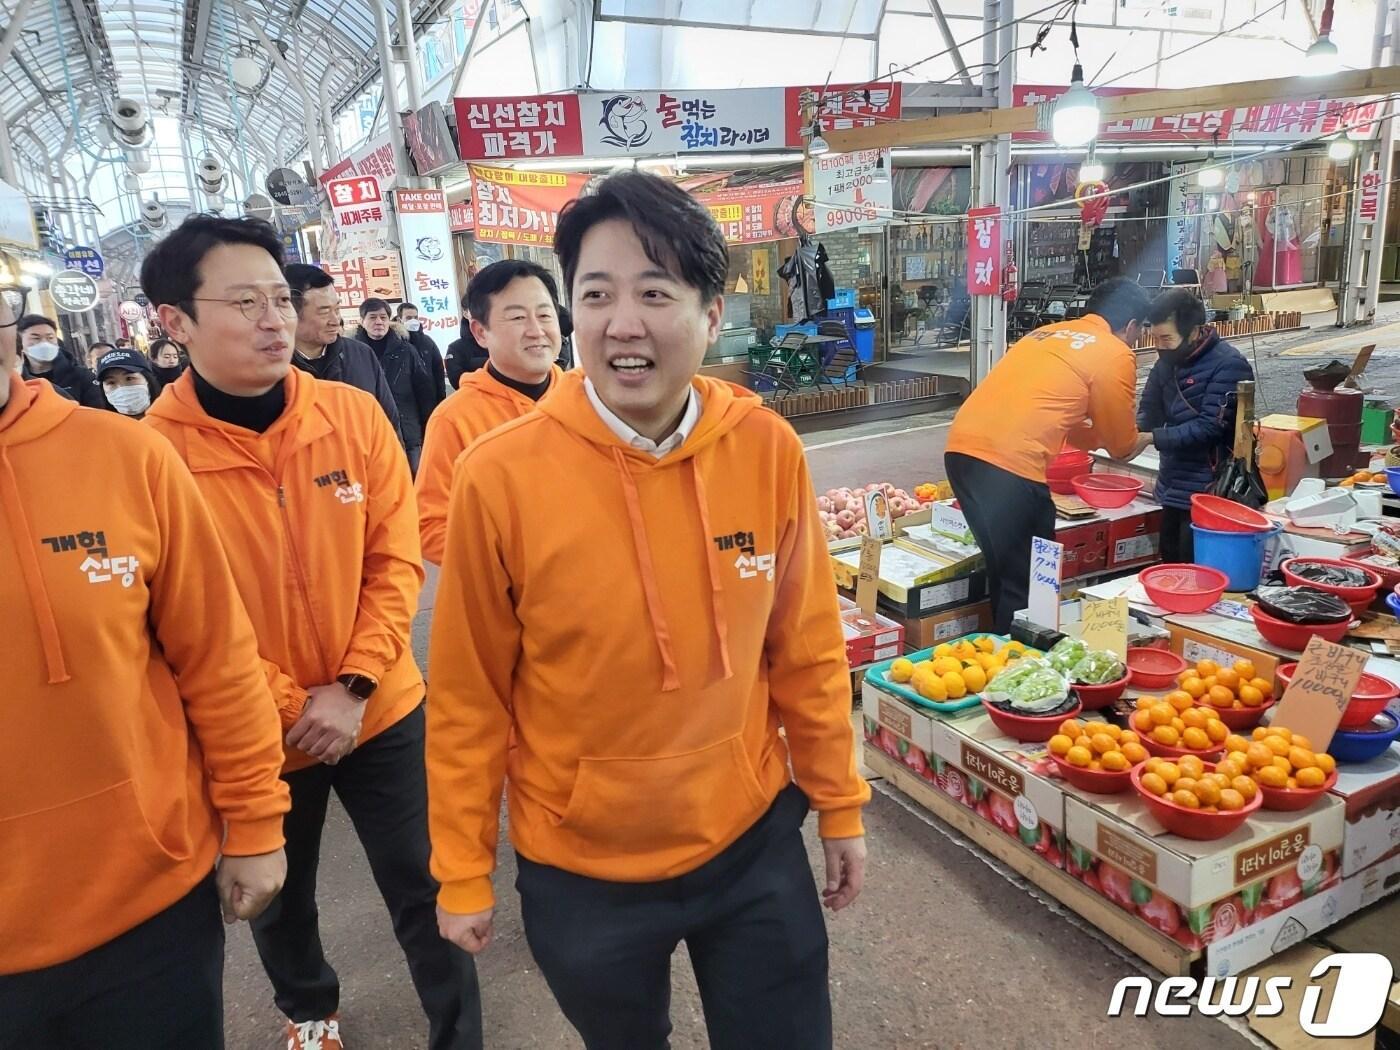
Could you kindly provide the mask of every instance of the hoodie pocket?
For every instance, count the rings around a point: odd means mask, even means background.
[[[612,859],[630,856],[650,856],[680,862],[734,836],[735,831],[744,829],[769,805],[738,735],[705,748],[684,754],[645,758],[581,758],[569,803],[558,827],[575,839],[574,847],[581,855]]]
[[[0,820],[0,944],[41,944],[56,939],[55,916],[61,913],[61,927],[77,931],[90,927],[105,928],[130,899],[141,895],[152,880],[167,875],[194,855],[180,856],[166,848],[153,831],[142,810],[130,779],[66,804]]]

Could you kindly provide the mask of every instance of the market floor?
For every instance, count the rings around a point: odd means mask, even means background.
[[[1129,1045],[1141,1050],[1195,1045],[1230,1050],[1256,1045],[1215,1020],[1104,1018],[1113,984],[1138,966],[1056,913],[878,789],[866,814],[870,857],[865,891],[855,907],[829,920],[836,1045],[841,1050],[906,1050],[967,1047],[1080,1049],[1096,1045]],[[341,1027],[350,1050],[415,1050],[426,1046],[426,1027],[397,944],[353,830],[337,801],[332,801],[323,845],[319,896],[324,944],[342,982]],[[571,1050],[582,1045],[558,1011],[524,941],[513,883],[513,857],[508,847],[501,851],[496,943],[479,959],[488,1050]],[[245,923],[229,932],[225,985],[228,1050],[281,1050],[282,1026]],[[694,981],[683,950],[674,960],[674,1050],[699,1050],[707,1045]],[[422,662],[433,595],[431,578],[415,628],[415,651]],[[819,872],[821,856],[813,819],[806,828],[812,864]]]

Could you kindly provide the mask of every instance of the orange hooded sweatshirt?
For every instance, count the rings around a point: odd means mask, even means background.
[[[10,400],[0,413],[0,605],[5,621],[4,732],[0,734],[0,976],[53,966],[108,942],[174,904],[209,874],[219,853],[257,856],[283,846],[282,815],[290,808],[287,788],[280,780],[281,750],[275,704],[259,668],[255,639],[209,513],[188,472],[165,441],[116,414],[84,409],[57,394],[48,382],[8,376]]]
[[[310,687],[332,683],[342,674],[364,674],[379,682],[363,716],[360,745],[413,711],[424,695],[423,683],[408,642],[423,578],[410,472],[393,428],[376,401],[363,391],[292,369],[286,379],[286,410],[263,435],[213,418],[201,407],[189,372],[165,389],[144,419],[168,438],[188,465],[215,518],[240,591],[256,630],[259,649],[279,707],[284,732],[298,721]],[[285,768],[288,772],[315,764],[303,751],[287,749]]]
[[[862,835],[860,810],[870,791],[856,770],[850,723],[850,687],[834,582],[802,448],[791,428],[748,391],[703,376],[693,380],[703,411],[687,441],[659,460],[624,445],[596,414],[584,391],[582,371],[572,371],[537,411],[480,438],[461,458],[454,478],[447,541],[431,636],[428,729],[429,819],[440,904],[455,914],[491,907],[500,796],[508,776],[511,839],[524,856],[589,877],[620,882],[655,881],[689,872],[720,853],[762,815],[793,774],[817,810],[823,838]],[[537,495],[541,462],[552,464],[549,500]]]
[[[423,556],[425,560],[441,565],[445,546],[447,513],[454,464],[461,453],[480,436],[533,410],[537,403],[518,391],[500,382],[485,367],[463,375],[457,393],[446,400],[435,410],[428,423],[417,476],[415,482]],[[563,373],[557,365],[550,372],[550,387],[544,397],[552,393]]]
[[[1048,325],[1029,333],[1013,345],[958,410],[949,433],[946,451],[968,455],[1035,482],[1045,482],[1048,463],[1067,442],[1089,451],[1101,447],[1116,457],[1129,453],[1136,443],[1136,353],[1111,332],[1107,320],[1092,314],[1074,320]]]

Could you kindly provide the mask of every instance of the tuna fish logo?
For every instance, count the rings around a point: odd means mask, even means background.
[[[650,139],[650,130],[645,119],[646,105],[641,96],[620,94],[608,98],[602,102],[602,118],[599,123],[609,132],[601,140],[608,144],[629,149],[645,144]]]
[[[418,257],[427,261],[433,261],[440,260],[443,256],[443,246],[438,238],[429,236],[418,239],[415,246]]]

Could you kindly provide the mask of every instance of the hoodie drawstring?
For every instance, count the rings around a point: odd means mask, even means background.
[[[45,587],[39,562],[23,506],[18,484],[5,447],[0,445],[0,502],[3,506],[9,529],[13,536],[23,579],[38,626],[48,671],[48,684],[59,684],[70,680],[63,653],[58,625]]]
[[[672,691],[681,687],[669,629],[661,604],[654,564],[651,554],[637,488],[622,451],[614,447],[613,457],[620,476],[635,548],[639,561],[639,566],[648,612],[663,668],[662,691]]]
[[[690,473],[697,504],[706,554],[706,560],[711,588],[714,631],[719,649],[724,681],[733,676],[728,645],[728,630],[723,591],[715,547],[710,540],[712,533],[708,512],[707,494],[695,458],[691,457],[686,463]]]

